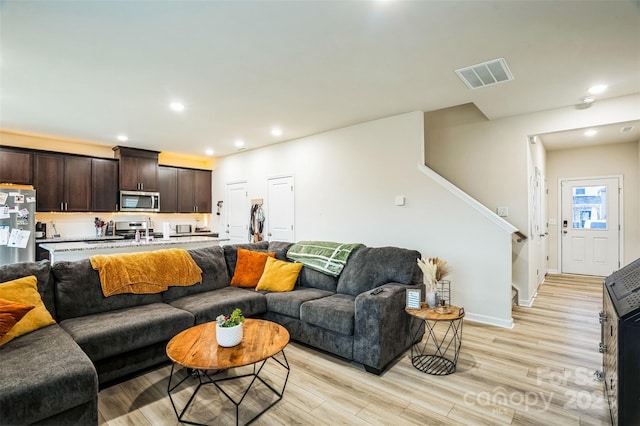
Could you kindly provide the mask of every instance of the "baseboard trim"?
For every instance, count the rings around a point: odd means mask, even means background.
[[[559,274],[558,270],[554,269],[548,269],[547,272],[548,274],[552,274],[556,275]]]
[[[508,320],[504,320],[499,318],[483,315],[470,313],[467,312],[464,319],[469,321],[476,322],[489,325],[497,326],[503,328],[512,329],[514,326],[514,322],[512,317]]]
[[[525,299],[519,298],[518,301],[518,306],[528,307],[532,307],[533,304],[537,295],[537,290],[532,297],[531,299]]]

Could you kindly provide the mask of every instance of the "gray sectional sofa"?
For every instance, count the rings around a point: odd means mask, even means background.
[[[32,274],[36,276],[41,297],[57,323],[19,337],[0,347],[0,424],[98,424],[97,397],[99,388],[126,376],[166,362],[165,344],[177,333],[194,325],[215,320],[216,316],[240,308],[246,316],[267,319],[285,326],[294,340],[362,364],[367,371],[379,374],[410,346],[408,315],[404,312],[406,288],[421,288],[422,276],[416,264],[420,252],[394,247],[360,247],[352,253],[341,275],[336,278],[303,266],[294,291],[281,293],[259,291],[229,286],[236,266],[238,248],[275,252],[278,259],[284,260],[291,243],[262,242],[188,250],[203,271],[201,283],[187,287],[172,287],[160,294],[103,296],[98,275],[88,260],[55,263],[52,268],[47,261],[0,266],[0,283]],[[373,296],[370,290],[382,286],[385,291]]]

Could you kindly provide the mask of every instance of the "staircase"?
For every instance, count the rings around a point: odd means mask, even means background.
[[[512,304],[516,306],[518,306],[518,290],[516,287],[512,286]]]

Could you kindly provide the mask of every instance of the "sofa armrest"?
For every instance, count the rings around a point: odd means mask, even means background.
[[[355,316],[353,357],[355,361],[362,363],[369,372],[380,374],[389,363],[408,348],[411,344],[410,327],[411,322],[410,317],[405,311],[407,289],[422,289],[424,285],[407,285],[395,283],[388,283],[378,287],[384,290],[373,296],[370,291],[362,293],[355,298]],[[423,336],[414,336],[418,339]]]

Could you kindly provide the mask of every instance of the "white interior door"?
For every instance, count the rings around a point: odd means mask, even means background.
[[[294,188],[292,176],[285,176],[281,177],[273,178],[268,179],[267,192],[267,240],[272,241],[295,242],[294,233]]]
[[[619,237],[620,233],[619,178],[607,178],[576,180],[561,180],[561,218],[562,272],[567,273],[602,276],[608,276],[619,267]]]
[[[247,193],[247,182],[242,182],[226,183],[225,194],[225,200],[224,204],[226,208],[225,212],[226,226],[225,232],[226,236],[229,240],[227,244],[245,243],[249,241],[248,230],[250,215],[250,211]]]
[[[537,278],[537,284],[539,285],[543,282],[547,272],[547,247],[548,241],[547,236],[546,191],[546,181],[540,169],[536,168],[533,183],[533,211],[531,227],[531,236],[536,248],[537,258],[536,272]]]

